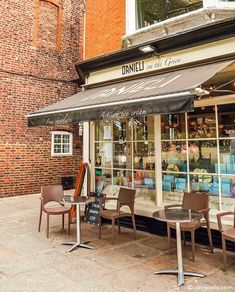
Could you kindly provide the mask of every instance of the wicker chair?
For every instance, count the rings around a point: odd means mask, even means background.
[[[192,251],[192,256],[193,262],[195,259],[195,230],[200,227],[203,226],[207,226],[208,237],[211,251],[213,254],[213,247],[209,218],[209,195],[205,193],[189,193],[185,192],[183,197],[183,201],[182,204],[178,204],[170,205],[165,206],[165,210],[166,209],[177,207],[180,207],[197,211],[201,212],[203,216],[204,220],[202,221],[195,222],[185,223],[180,224],[181,230],[182,232],[183,230],[183,236],[184,242],[186,245],[185,238],[185,232],[187,231],[191,233]],[[170,228],[175,229],[176,228],[174,223],[168,223],[167,225],[168,241],[170,247],[171,230],[170,232]]]
[[[118,230],[120,234],[120,227],[119,218],[125,217],[129,216],[132,217],[132,221],[134,232],[134,237],[136,241],[136,228],[134,212],[134,207],[136,190],[134,189],[123,188],[121,187],[119,191],[118,198],[104,198],[100,203],[101,209],[99,213],[99,238],[101,238],[101,228],[102,218],[108,219],[112,221],[112,243],[114,243],[114,237],[115,221],[117,218],[118,224]],[[109,200],[115,200],[117,201],[117,205],[116,209],[112,209],[104,210],[103,207],[104,203]],[[123,206],[128,206],[131,212],[130,213],[124,212],[120,210]]]
[[[226,270],[226,240],[228,240],[234,242],[235,242],[235,211],[233,212],[225,212],[218,214],[217,213],[217,218],[219,229],[221,233],[222,239],[223,257],[224,266],[224,270]],[[227,215],[232,215],[234,216],[234,220],[233,227],[227,228],[228,229],[223,229],[221,217],[225,216],[229,216]]]

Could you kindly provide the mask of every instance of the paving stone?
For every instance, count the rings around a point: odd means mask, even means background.
[[[71,235],[67,236],[67,222],[65,218],[65,230],[61,230],[61,216],[51,216],[50,225],[50,238],[46,239],[46,217],[44,213],[40,234],[38,233],[39,205],[38,195],[0,199],[0,292],[11,291],[31,292],[44,291],[67,291],[84,292],[88,291],[115,292],[148,292],[157,291],[162,292],[181,291],[235,291],[235,254],[228,251],[228,268],[226,272],[222,272],[222,251],[216,248],[213,255],[201,245],[196,245],[196,260],[192,263],[191,256],[191,245],[183,246],[183,259],[184,269],[188,271],[195,271],[206,274],[205,278],[185,277],[185,286],[178,288],[176,275],[154,275],[154,272],[164,269],[175,269],[177,265],[176,242],[172,239],[171,250],[168,249],[167,238],[153,235],[143,232],[137,232],[137,240],[133,240],[133,229],[123,227],[120,236],[116,225],[115,234],[115,244],[112,244],[112,230],[109,224],[102,225],[102,239],[98,240],[98,227],[82,221],[82,241],[90,240],[94,250],[79,248],[70,253],[68,251],[69,247],[61,244],[66,241],[72,241],[76,239],[76,224],[71,224]]]

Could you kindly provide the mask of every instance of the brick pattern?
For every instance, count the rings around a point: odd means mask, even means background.
[[[87,0],[86,3],[86,47],[85,58],[87,59],[108,53],[117,50],[121,49],[122,41],[122,37],[126,31],[125,11],[126,7],[125,4],[125,0],[104,0]]]
[[[49,20],[40,30],[40,35],[44,35],[47,30],[51,33],[48,38],[41,37],[43,46],[35,46],[34,39],[36,10],[35,1],[21,0],[1,0],[0,5],[0,197],[16,195],[22,195],[39,192],[41,184],[60,183],[61,176],[76,175],[82,155],[82,137],[78,137],[78,125],[30,128],[27,124],[27,114],[35,111],[42,107],[74,94],[78,89],[76,83],[71,81],[78,78],[73,64],[80,60],[82,55],[81,46],[82,42],[83,0],[54,0],[42,1],[45,9],[40,9],[40,18]],[[72,131],[74,135],[74,152],[72,157],[51,157],[51,137],[50,132],[53,130],[65,130]],[[54,27],[55,22],[49,22],[55,15],[54,2],[64,8],[61,19],[61,32]],[[59,33],[61,33],[61,50],[59,52],[54,49]]]

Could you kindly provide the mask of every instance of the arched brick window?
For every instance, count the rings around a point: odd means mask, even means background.
[[[57,51],[60,51],[61,47],[61,39],[62,17],[62,7],[59,0],[35,0],[35,16],[34,39],[34,46]]]

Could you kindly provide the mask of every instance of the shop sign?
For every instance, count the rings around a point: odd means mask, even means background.
[[[48,117],[46,123],[47,126],[57,125],[71,123],[72,121],[72,120],[68,113],[64,113],[66,114],[59,114],[54,118]]]
[[[227,211],[233,211],[234,209],[234,198],[230,198],[222,197],[221,206],[222,210]],[[210,196],[209,203],[211,209],[219,209],[219,197],[217,196]]]
[[[165,69],[170,68],[179,67],[184,65],[193,63],[197,62],[201,62],[208,59],[214,59],[218,61],[218,58],[227,56],[228,55],[235,54],[235,37],[232,38],[221,40],[211,43],[170,53],[160,56],[156,56],[142,60],[137,61],[110,68],[89,73],[86,81],[86,85],[120,79],[126,77],[139,75],[144,73],[155,72]]]
[[[128,64],[123,65],[121,68],[121,74],[127,76],[136,73],[141,73],[158,69],[174,66],[179,65],[182,63],[182,58],[175,58],[169,57],[171,58],[158,58],[149,62],[148,60],[144,61],[139,61]]]
[[[126,110],[114,112],[110,111],[106,111],[102,112],[99,118],[100,119],[115,119],[120,118],[133,117],[147,115],[148,113],[146,109],[139,109],[135,110]]]

